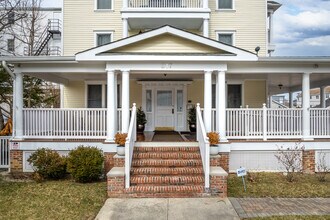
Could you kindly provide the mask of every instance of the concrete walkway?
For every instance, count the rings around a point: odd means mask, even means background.
[[[240,218],[263,217],[273,216],[290,215],[330,215],[330,198],[229,198]]]
[[[153,199],[155,198],[139,199],[117,199],[109,198],[105,203],[96,218],[98,220],[157,220],[211,220],[215,219],[228,220],[240,220],[228,199],[208,198],[161,198]]]

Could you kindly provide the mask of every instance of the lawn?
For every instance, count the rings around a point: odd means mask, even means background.
[[[318,197],[330,197],[330,174],[329,174],[326,182],[319,182],[315,175],[299,174],[296,181],[291,183],[286,181],[285,177],[280,173],[254,173],[254,182],[249,181],[246,177],[247,191],[248,192],[244,192],[243,186],[242,179],[233,174],[230,174],[228,180],[228,197],[276,197],[295,198]]]
[[[41,183],[29,182],[7,182],[0,179],[0,219],[94,219],[106,199],[106,182],[102,182],[87,184],[81,184],[73,182],[69,180],[61,181],[49,181]]]

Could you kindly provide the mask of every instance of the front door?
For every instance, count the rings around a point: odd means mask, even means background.
[[[163,89],[161,90],[156,90],[156,112],[155,117],[156,115],[155,122],[155,129],[158,130],[174,130],[175,128],[175,124],[174,103],[174,94],[173,90],[169,89]]]

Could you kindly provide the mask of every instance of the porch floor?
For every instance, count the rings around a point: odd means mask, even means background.
[[[155,133],[154,131],[145,131],[147,132],[139,133],[137,135],[137,141],[140,142],[152,142],[154,141],[154,137]],[[196,135],[195,133],[185,132],[178,132],[182,139],[182,140],[178,142],[196,142]],[[167,134],[168,140],[165,141],[170,142],[177,142],[179,141],[174,139],[174,137],[172,141],[170,135],[171,134]],[[173,136],[176,136],[178,134],[173,134]]]

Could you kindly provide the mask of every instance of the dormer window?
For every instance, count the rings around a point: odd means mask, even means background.
[[[227,10],[230,9],[234,9],[234,5],[233,1],[235,0],[218,0],[218,9],[222,10],[223,9]]]
[[[112,0],[96,0],[96,9],[99,10],[111,10],[112,8]]]

